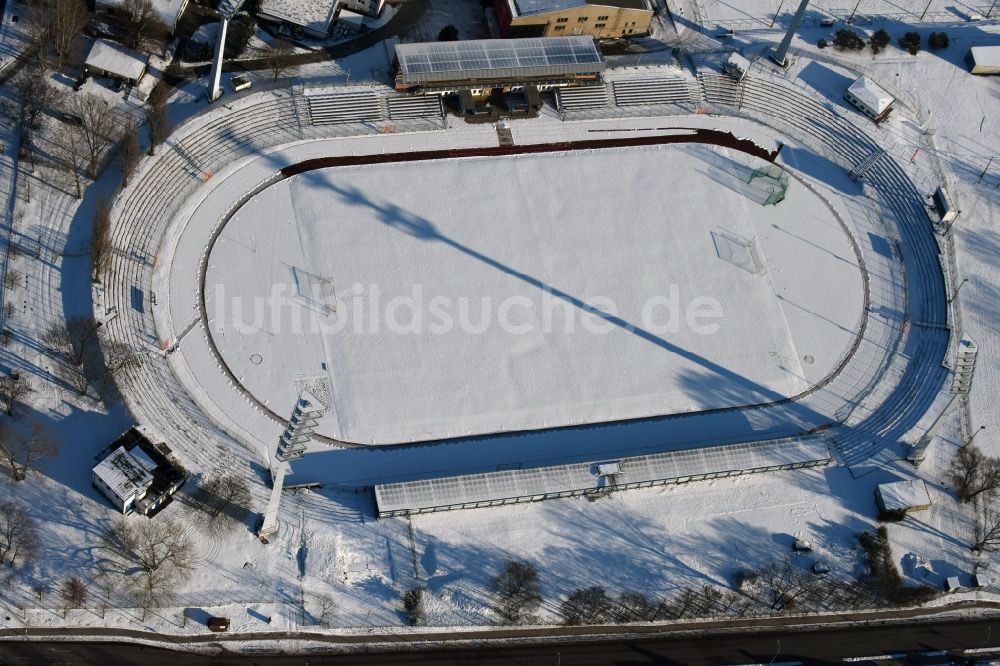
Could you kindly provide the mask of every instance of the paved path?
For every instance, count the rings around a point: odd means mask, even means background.
[[[215,663],[298,664],[372,664],[621,664],[826,663],[880,656],[879,663],[946,663],[945,655],[961,658],[989,659],[1000,654],[1000,634],[992,629],[1000,620],[985,618],[977,620],[912,622],[877,622],[832,628],[786,629],[756,631],[747,625],[698,635],[678,630],[671,634],[610,636],[606,634],[585,636],[592,628],[558,628],[533,632],[537,639],[530,644],[486,644],[476,637],[473,643],[447,648],[441,641],[458,636],[474,638],[471,634],[439,633],[433,645],[415,651],[416,643],[400,647],[401,636],[366,636],[330,637],[330,643],[372,643],[381,640],[380,646],[365,647],[354,654],[329,654],[320,656],[322,648],[308,650],[307,657],[263,656],[278,647],[274,642],[212,658],[126,643],[42,642],[0,641],[0,662],[7,664],[125,664],[162,665]],[[245,635],[211,634],[199,639],[221,653],[221,642],[249,638]],[[140,632],[114,632],[95,630],[92,635],[127,637]],[[528,630],[498,631],[488,633],[510,635]],[[882,617],[900,613],[884,611]],[[191,642],[176,638],[178,644]],[[316,638],[300,634],[297,638]]]

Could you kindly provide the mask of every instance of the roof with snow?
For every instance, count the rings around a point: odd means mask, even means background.
[[[482,505],[486,503],[510,503],[551,497],[580,495],[600,488],[599,479],[603,470],[611,470],[613,462],[618,464],[614,472],[616,488],[620,489],[745,474],[760,471],[801,468],[827,464],[831,458],[826,441],[821,435],[802,438],[790,438],[690,449],[591,463],[578,463],[377,485],[375,489],[379,516],[405,513],[417,513]]]
[[[143,494],[154,481],[153,472],[155,464],[150,468],[149,461],[141,459],[120,445],[106,458],[93,469],[93,473],[123,502],[127,502],[130,498]]]
[[[744,72],[748,71],[751,65],[750,61],[737,52],[732,52],[727,59],[727,64],[731,66],[737,67]]]
[[[508,0],[513,16],[524,16],[544,13],[593,5],[627,9],[646,10],[652,11],[646,0]]]
[[[271,18],[287,22],[317,33],[325,33],[333,20],[339,4],[339,0],[263,0],[259,12]]]
[[[993,46],[975,46],[970,49],[970,54],[976,66],[993,67],[1000,68],[1000,44]]]
[[[480,79],[495,77],[522,77],[555,76],[571,74],[590,74],[602,71],[605,67],[600,54],[592,38],[587,36],[569,36],[563,37],[477,40],[399,44],[394,47],[399,62],[401,78],[405,84],[417,84],[426,82]]]
[[[931,500],[924,481],[920,479],[907,480],[878,485],[876,491],[880,499],[880,503],[884,511],[905,511],[917,508],[924,508],[930,506]]]
[[[891,95],[866,76],[863,76],[858,79],[848,88],[848,92],[852,94],[855,98],[872,110],[877,115],[883,113],[894,101],[893,95]]]
[[[176,24],[181,14],[188,4],[188,0],[151,0],[154,9],[160,14],[160,18],[171,31],[176,27]],[[121,6],[122,0],[98,0],[98,6]]]
[[[110,41],[98,38],[93,44],[85,62],[86,67],[96,69],[132,81],[137,81],[145,71],[148,57]]]

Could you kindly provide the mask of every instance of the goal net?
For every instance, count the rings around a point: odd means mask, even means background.
[[[761,274],[765,273],[765,267],[757,247],[756,239],[747,238],[723,229],[716,229],[711,232],[717,253],[719,258],[753,274]]]
[[[763,205],[774,205],[782,201],[785,197],[789,182],[788,174],[779,167],[774,165],[767,165],[753,170],[748,182],[749,188]]]

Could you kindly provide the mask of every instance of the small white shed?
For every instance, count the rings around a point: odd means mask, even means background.
[[[867,116],[875,120],[880,120],[887,115],[896,99],[866,76],[861,76],[847,90],[844,96],[846,100]]]
[[[905,514],[910,512],[928,509],[931,505],[931,500],[923,480],[919,479],[908,480],[878,485],[876,489],[876,499],[880,512],[884,514]]]
[[[724,66],[724,72],[739,82],[744,78],[749,70],[751,63],[748,59],[736,52],[732,52],[729,56]]]
[[[977,46],[971,48],[966,58],[970,68],[970,73],[978,75],[993,75],[1000,74],[1000,46]]]
[[[89,76],[105,76],[127,82],[136,86],[146,71],[148,57],[110,41],[98,38],[93,44],[84,64],[84,73]]]

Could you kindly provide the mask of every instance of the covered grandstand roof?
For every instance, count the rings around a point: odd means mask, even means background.
[[[604,63],[592,38],[585,36],[568,36],[555,38],[500,39],[397,44],[395,50],[399,65],[402,82],[409,85],[435,82],[500,78],[523,78],[595,73],[604,70]]]
[[[525,16],[591,5],[605,6],[628,9],[645,10],[652,11],[647,0],[508,0],[515,16]]]
[[[615,488],[638,487],[780,469],[790,469],[827,464],[831,458],[826,441],[821,435],[706,447],[631,457],[597,463],[576,463],[537,468],[500,471],[460,476],[377,485],[375,490],[379,516],[426,512],[582,494],[601,489],[600,473],[618,467],[615,473]]]

